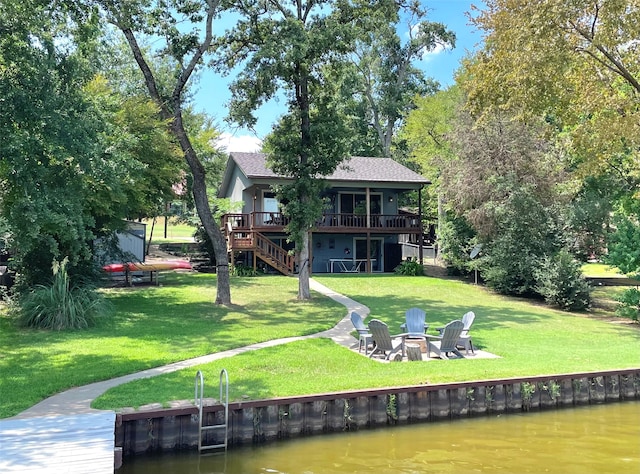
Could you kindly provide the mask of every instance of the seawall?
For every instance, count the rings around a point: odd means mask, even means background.
[[[640,368],[632,369],[465,382],[397,387],[236,402],[229,404],[228,446],[231,450],[235,446],[264,443],[276,440],[328,433],[487,415],[517,413],[530,410],[557,409],[582,405],[618,402],[640,398]],[[138,410],[128,409],[116,415],[115,446],[125,457],[148,452],[197,449],[199,433],[198,410],[191,401],[176,402],[171,408],[143,407]],[[209,400],[203,411],[206,426],[224,421],[224,407],[215,400]],[[217,444],[223,442],[223,430],[213,430],[205,434],[204,444]]]

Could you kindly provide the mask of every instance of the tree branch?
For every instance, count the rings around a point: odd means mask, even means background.
[[[213,29],[212,25],[216,10],[221,0],[207,0],[207,16],[205,26],[205,37],[186,67],[181,73],[178,79],[172,95],[172,100],[175,106],[179,105],[181,96],[184,88],[195,68],[201,60],[203,56],[210,47],[213,40]]]
[[[640,84],[629,70],[625,67],[623,63],[617,59],[614,55],[601,45],[595,43],[595,31],[589,32],[580,27],[577,23],[569,20],[569,23],[575,31],[606,58],[611,63],[608,63],[600,58],[594,53],[584,48],[577,48],[578,51],[583,51],[606,67],[610,70],[624,79],[638,92],[640,92]],[[595,28],[595,24],[591,28]]]
[[[131,28],[123,25],[116,25],[121,29],[130,47],[136,61],[144,77],[147,88],[151,97],[154,101],[161,109],[161,114],[164,119],[168,119],[172,117],[172,113],[168,108],[166,103],[162,98],[159,93],[154,75],[143,55],[140,47]]]

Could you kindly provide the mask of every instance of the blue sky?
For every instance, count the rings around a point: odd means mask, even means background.
[[[264,105],[256,114],[258,121],[254,131],[236,127],[223,121],[227,113],[226,104],[230,98],[228,84],[233,80],[233,76],[221,77],[212,71],[206,71],[197,85],[198,90],[195,96],[195,110],[203,111],[215,119],[216,125],[223,133],[223,138],[220,143],[228,151],[256,151],[259,147],[261,139],[270,131],[272,126],[284,110],[283,104],[273,101]],[[471,5],[482,6],[482,0],[469,1],[465,0],[422,0],[429,10],[428,20],[441,22],[456,33],[457,39],[455,49],[436,52],[427,56],[417,65],[423,68],[427,76],[439,81],[443,88],[452,85],[454,73],[459,67],[461,59],[478,48],[482,39],[480,33],[470,26],[466,13],[471,10]]]

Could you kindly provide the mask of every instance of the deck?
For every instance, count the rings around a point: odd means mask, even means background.
[[[115,413],[110,412],[63,416],[23,418],[0,420],[0,472],[4,474],[12,473],[83,474],[114,474],[115,426]]]
[[[314,233],[360,233],[364,232],[402,234],[417,234],[423,231],[420,220],[416,215],[394,214],[378,214],[366,216],[353,214],[337,213],[325,213],[316,223],[312,229]],[[223,226],[227,231],[240,232],[247,232],[256,231],[265,233],[272,232],[284,232],[290,220],[281,213],[257,212],[247,213],[227,214],[223,216]]]

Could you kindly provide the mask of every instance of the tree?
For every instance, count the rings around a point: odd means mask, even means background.
[[[94,266],[91,248],[95,226],[93,203],[91,199],[94,179],[103,168],[98,147],[97,130],[94,126],[94,111],[87,99],[84,86],[95,73],[93,57],[98,31],[95,18],[78,11],[66,9],[64,5],[57,10],[44,1],[28,0],[19,2],[9,1],[0,3],[0,93],[3,103],[0,113],[0,178],[2,186],[2,214],[7,220],[11,234],[11,244],[14,257],[12,264],[17,269],[23,288],[50,280],[52,261],[69,257],[69,273],[75,281],[90,274]]]
[[[481,237],[491,239],[497,235],[500,221],[497,211],[516,191],[523,189],[541,203],[567,203],[571,195],[562,193],[563,188],[559,185],[566,181],[565,160],[562,151],[543,138],[544,122],[526,123],[515,121],[506,113],[495,113],[490,121],[479,124],[462,109],[457,115],[455,125],[448,138],[453,146],[454,158],[443,156],[438,165],[441,172],[440,179],[445,200],[450,207],[466,217]]]
[[[359,39],[354,53],[353,67],[346,71],[355,79],[351,90],[345,89],[345,100],[357,93],[356,98],[351,99],[361,103],[354,109],[364,114],[359,118],[374,130],[377,139],[378,155],[391,157],[392,142],[403,118],[413,106],[414,97],[429,95],[435,92],[439,86],[436,82],[426,79],[424,73],[413,65],[425,54],[439,48],[455,47],[455,33],[449,30],[442,23],[426,21],[427,12],[417,0],[406,5],[396,4],[395,15],[374,15],[365,23],[363,33]],[[409,39],[403,42],[398,31],[401,17],[406,20],[406,33]],[[354,75],[350,69],[356,70]]]
[[[626,176],[628,192],[636,192],[640,176],[640,119],[640,5],[634,0],[549,0],[541,3],[522,0],[487,0],[486,7],[471,21],[485,33],[485,49],[466,63],[470,79],[465,85],[475,113],[498,109],[515,111],[521,117],[545,115],[567,133],[566,146],[577,158],[585,175],[615,170]]]
[[[216,258],[217,278],[216,304],[230,304],[231,300],[227,248],[225,238],[213,213],[208,199],[205,168],[192,143],[184,121],[183,107],[189,81],[213,45],[213,20],[219,12],[219,0],[209,0],[199,3],[188,0],[177,0],[150,2],[132,2],[122,3],[116,0],[95,0],[105,11],[107,20],[122,32],[142,73],[149,95],[159,108],[161,117],[169,122],[169,130],[179,144],[192,175],[194,203],[200,219],[213,245]],[[173,80],[167,84],[161,82],[154,68],[154,62],[142,48],[139,39],[154,35],[165,40],[164,48],[156,53],[174,58]],[[200,31],[196,25],[202,25]]]
[[[407,113],[403,127],[400,132],[401,138],[407,143],[411,161],[417,165],[423,175],[431,177],[432,183],[426,190],[426,206],[432,216],[437,216],[437,235],[439,239],[445,235],[450,235],[452,227],[444,228],[443,224],[448,220],[443,210],[440,188],[440,165],[454,158],[454,147],[451,141],[451,132],[463,100],[459,86],[453,86],[445,90],[439,91],[431,95],[416,97],[414,101],[414,108]],[[438,252],[440,257],[442,245],[438,245]],[[450,248],[446,251],[450,253],[454,250]]]
[[[264,146],[270,167],[276,172],[292,178],[291,184],[287,184],[278,189],[284,212],[291,219],[286,231],[294,243],[299,275],[298,299],[310,299],[309,280],[309,231],[323,210],[320,191],[323,186],[322,177],[328,175],[348,156],[348,131],[336,102],[336,96],[327,92],[334,86],[328,82],[324,72],[327,65],[334,62],[342,62],[353,47],[354,23],[358,17],[350,4],[333,0],[325,0],[314,2],[271,0],[257,3],[233,2],[233,9],[241,15],[241,19],[222,41],[225,53],[224,67],[231,69],[243,63],[244,67],[231,87],[233,94],[230,106],[229,118],[242,125],[251,126],[255,123],[254,111],[265,101],[273,97],[278,90],[283,90],[287,98],[288,111],[274,127]]]
[[[615,217],[614,224],[616,229],[610,239],[609,253],[606,257],[606,261],[610,264],[616,266],[622,273],[640,275],[640,224],[636,218],[619,213]]]
[[[467,112],[461,110],[457,112],[455,125],[448,136],[452,153],[437,164],[441,172],[440,181],[445,204],[449,212],[465,219],[457,224],[458,232],[442,235],[448,239],[440,243],[446,250],[445,255],[454,255],[458,269],[465,262],[457,248],[469,252],[473,244],[482,243],[482,254],[471,262],[467,260],[466,267],[478,269],[489,286],[503,294],[530,295],[543,293],[547,300],[559,306],[576,309],[589,303],[588,294],[576,271],[577,265],[567,251],[570,234],[567,230],[567,211],[572,194],[565,168],[566,159],[561,150],[542,138],[546,125],[542,122],[524,124],[503,113],[494,114],[491,121],[476,122]],[[466,246],[461,239],[465,221],[471,224],[475,235],[464,232],[468,239]]]
[[[103,76],[98,75],[88,84],[87,91],[99,114],[96,120],[101,120],[102,128],[99,137],[104,160],[111,165],[107,172],[117,179],[117,187],[100,185],[100,180],[96,180],[92,199],[95,203],[94,209],[103,211],[94,213],[99,230],[102,224],[125,216],[131,219],[155,216],[170,201],[176,196],[172,188],[180,179],[184,161],[179,148],[168,131],[167,122],[159,117],[158,106],[146,96],[127,97],[114,90]]]

